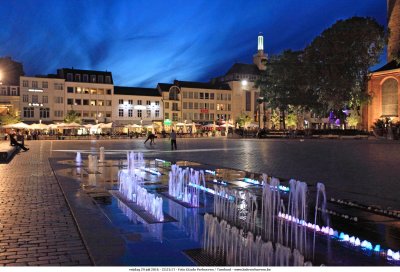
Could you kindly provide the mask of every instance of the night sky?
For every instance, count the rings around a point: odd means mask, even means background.
[[[339,19],[344,19],[354,16],[371,16],[386,27],[386,0],[198,0],[184,0],[180,1],[168,0],[131,0],[127,1],[117,0],[47,0],[0,0],[0,56],[10,56],[14,59],[23,63],[26,75],[55,73],[57,68],[68,68],[104,70],[112,71],[115,85],[155,87],[158,82],[170,82],[175,79],[197,81],[207,81],[211,78],[224,74],[234,62],[251,63],[257,48],[257,36],[259,32],[264,32],[264,48],[267,54],[276,54],[285,49],[302,49],[326,28]]]

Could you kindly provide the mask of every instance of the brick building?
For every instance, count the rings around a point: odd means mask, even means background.
[[[368,91],[372,98],[371,102],[363,111],[363,124],[365,129],[371,130],[371,127],[376,120],[382,118],[388,118],[394,121],[399,121],[400,109],[398,103],[400,99],[400,92],[399,88],[400,76],[400,64],[399,60],[400,54],[400,0],[387,0],[388,14],[388,26],[390,33],[387,49],[387,64],[380,68],[374,71],[370,75],[370,79],[368,83]]]

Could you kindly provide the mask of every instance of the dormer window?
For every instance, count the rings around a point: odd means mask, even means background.
[[[81,80],[81,75],[79,74],[75,74],[75,80],[76,82],[80,82]]]

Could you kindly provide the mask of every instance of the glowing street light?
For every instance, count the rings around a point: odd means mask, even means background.
[[[246,80],[242,80],[241,82],[242,86],[247,86],[248,85],[248,81]]]

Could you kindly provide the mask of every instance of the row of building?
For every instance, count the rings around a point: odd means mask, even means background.
[[[118,86],[114,85],[112,73],[108,71],[100,71],[65,68],[58,69],[56,74],[51,74],[43,76],[23,76],[22,64],[14,62],[9,58],[0,58],[0,114],[11,114],[19,117],[26,123],[42,123],[62,122],[69,111],[74,111],[79,115],[83,123],[107,123],[112,122],[117,125],[136,124],[148,124],[155,123],[161,127],[178,122],[194,122],[201,123],[226,122],[234,124],[236,119],[242,114],[249,116],[256,122],[259,118],[261,105],[256,101],[259,97],[259,90],[255,86],[255,81],[261,76],[261,72],[265,67],[262,60],[266,59],[263,49],[263,38],[261,33],[258,38],[258,52],[254,56],[254,64],[235,63],[224,76],[213,79],[208,83],[176,80],[170,83],[159,83],[153,88]],[[14,73],[21,73],[17,78]]]

